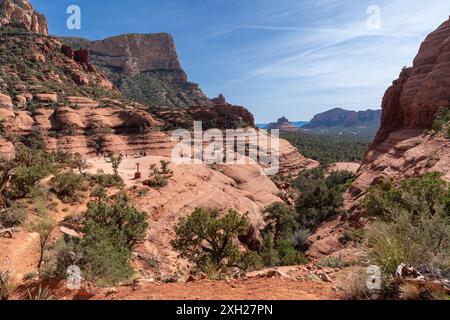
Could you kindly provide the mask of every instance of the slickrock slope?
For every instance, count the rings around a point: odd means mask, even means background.
[[[121,35],[97,41],[93,41],[77,38],[60,38],[65,42],[76,47],[87,47],[91,55],[93,63],[106,72],[107,76],[122,93],[129,99],[155,107],[179,107],[208,106],[212,105],[197,84],[189,82],[186,74],[181,67],[173,38],[170,34],[163,33],[155,34],[131,34]]]
[[[42,14],[36,12],[31,4],[26,0],[0,0],[0,26],[9,25],[18,26],[33,32],[48,35],[48,27],[46,19]]]
[[[251,223],[255,228],[255,232],[246,241],[251,245],[260,240],[257,229],[263,225],[261,210],[270,204],[280,200],[277,195],[280,191],[269,178],[260,174],[260,167],[256,165],[218,165],[214,167],[210,167],[204,164],[171,164],[169,169],[173,170],[173,175],[169,180],[168,186],[158,190],[150,189],[144,197],[136,197],[135,202],[138,207],[149,214],[149,227],[146,240],[136,251],[136,261],[154,259],[158,262],[160,272],[167,274],[171,272],[180,271],[186,266],[185,262],[177,258],[177,253],[173,251],[169,242],[174,237],[173,228],[174,224],[179,218],[188,214],[198,207],[208,207],[226,209],[233,208],[242,213],[248,212]],[[135,185],[142,189],[142,180],[134,180],[134,173],[136,169],[136,162],[140,163],[141,168],[148,168],[151,163],[158,164],[162,158],[170,162],[170,158],[162,157],[148,156],[146,157],[126,157],[120,167],[119,172],[129,186]],[[95,172],[99,167],[107,172],[111,172],[111,166],[101,158],[89,160],[93,167],[89,170]],[[143,169],[144,180],[147,172]]]

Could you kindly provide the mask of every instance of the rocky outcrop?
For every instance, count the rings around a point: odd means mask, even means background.
[[[35,33],[39,33],[44,35],[48,35],[48,27],[46,19],[42,14],[36,12],[33,7],[28,0],[0,0],[0,26],[7,26],[23,28]]]
[[[427,37],[421,46],[418,54],[414,60],[413,66],[402,70],[399,77],[387,91],[383,99],[381,126],[374,143],[374,147],[388,138],[391,133],[400,129],[428,129],[432,126],[436,112],[441,107],[450,107],[449,83],[450,81],[450,18]]]
[[[147,71],[164,70],[173,70],[180,71],[180,76],[179,81],[186,81],[186,77],[180,65],[173,38],[168,33],[159,33],[157,34],[130,34],[117,36],[98,41],[91,42],[89,49],[91,53],[93,62],[100,66],[119,69],[126,75],[133,75]]]
[[[391,178],[396,183],[400,180],[421,176],[427,172],[437,171],[442,173],[444,179],[450,182],[450,139],[442,132],[429,133],[435,119],[436,111],[442,107],[450,107],[450,18],[427,37],[423,43],[414,61],[413,66],[402,70],[399,77],[386,92],[383,99],[382,108],[381,126],[358,171],[356,180],[344,195],[344,201],[345,209],[351,213],[351,219],[336,218],[321,225],[310,238],[312,244],[307,253],[311,256],[317,258],[327,255],[340,255],[351,248],[344,248],[340,238],[351,222],[360,216],[362,210],[360,205],[369,187],[383,178]]]
[[[437,134],[431,135],[424,130],[431,129],[438,109],[442,107],[450,107],[450,18],[427,37],[421,46],[412,66],[401,71],[400,76],[386,92],[383,99],[382,110],[381,127],[362,164],[359,176],[346,195],[346,204],[349,210],[355,210],[359,199],[363,196],[368,187],[381,177],[391,177],[397,180],[423,175],[427,171],[439,171],[443,173],[445,178],[450,180],[450,140],[443,135]]]
[[[281,131],[297,131],[300,129],[299,128],[291,124],[287,118],[283,116],[284,117],[279,118],[277,122],[273,123],[271,123],[264,128],[269,130],[273,129],[277,129]]]
[[[77,38],[60,38],[65,42],[75,47],[86,46],[89,51],[91,63],[103,70],[114,84],[122,93],[126,97],[137,102],[155,107],[176,107],[211,106],[212,103],[201,90],[197,84],[189,82],[186,74],[180,64],[174,41],[171,35],[164,33],[156,34],[130,34],[117,36],[97,41],[93,41]],[[65,49],[69,55],[72,53]]]

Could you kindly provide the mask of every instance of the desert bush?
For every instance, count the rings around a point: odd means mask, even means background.
[[[263,234],[263,243],[262,248],[259,253],[261,257],[263,265],[269,267],[276,266],[280,264],[279,254],[277,249],[275,249],[275,247],[273,239],[273,235],[269,233],[265,233],[267,234]]]
[[[370,291],[367,286],[367,280],[368,276],[364,270],[351,271],[344,279],[342,279],[337,285],[346,293],[346,297],[349,299],[359,300],[366,299],[370,298]]]
[[[441,131],[445,124],[446,125],[449,121],[450,123],[450,107],[440,107],[436,113],[432,128],[435,132],[437,132]]]
[[[51,233],[55,225],[54,221],[48,217],[44,217],[30,224],[30,231],[38,233],[39,237],[39,251],[38,270],[40,270],[43,262],[44,258],[45,251],[49,241]]]
[[[83,172],[88,166],[87,160],[83,158],[81,154],[79,153],[75,153],[71,158],[69,162],[69,166],[73,169],[74,169],[78,170],[80,174],[84,175],[84,172]]]
[[[167,186],[168,182],[168,178],[172,176],[173,172],[174,171],[170,170],[168,166],[170,163],[166,161],[162,160],[160,162],[160,168],[159,170],[155,164],[151,164],[149,169],[150,171],[149,175],[149,179],[145,180],[143,184],[152,188],[159,189],[164,187]]]
[[[94,175],[90,175],[89,178],[91,184],[96,184],[102,187],[107,188],[112,188],[114,187],[120,189],[124,187],[125,185],[122,178],[120,176],[111,174],[105,174],[102,170],[98,170],[96,174]]]
[[[53,190],[62,201],[68,203],[72,203],[78,201],[82,196],[81,190],[82,192],[86,187],[85,183],[86,181],[84,176],[80,174],[76,174],[71,172],[67,172],[65,173],[59,174],[54,177],[51,182]]]
[[[304,174],[295,181],[295,185],[299,190],[301,194],[296,203],[296,209],[299,215],[298,220],[303,227],[314,230],[318,225],[330,217],[338,214],[343,203],[342,192],[340,185],[335,186],[330,188],[327,183],[323,178],[318,178],[315,174],[311,176]]]
[[[0,301],[3,300],[8,300],[9,297],[12,292],[13,288],[13,286],[11,280],[11,275],[9,271],[1,271],[0,269]]]
[[[51,174],[55,168],[51,156],[43,151],[30,149],[24,146],[18,145],[17,148],[15,158],[5,163],[2,163],[0,171],[2,175],[9,174],[10,176],[10,182],[8,191],[8,197],[13,199],[26,197],[32,195],[34,189],[37,183]]]
[[[350,229],[344,232],[344,233],[340,240],[344,243],[348,242],[349,241],[359,244],[362,243],[365,238],[365,230],[361,228],[353,228],[355,229]]]
[[[27,217],[27,213],[24,207],[18,203],[16,202],[14,203],[13,203],[11,207],[5,209],[4,211],[0,212],[0,227],[6,228],[10,228],[18,226],[24,223]]]
[[[279,240],[276,246],[276,249],[278,253],[279,261],[280,261],[279,265],[288,266],[308,263],[308,260],[303,253],[297,250],[293,242],[285,239],[281,239],[283,240]]]
[[[291,238],[298,226],[295,215],[295,211],[291,207],[284,203],[280,202],[271,205],[263,210],[264,218],[266,225],[263,232],[271,232],[273,235],[273,240],[276,246],[277,242],[282,239]]]
[[[228,271],[230,267],[238,267],[241,257],[239,250],[234,241],[239,235],[243,234],[248,230],[249,222],[247,215],[242,216],[232,209],[222,215],[218,209],[208,209],[198,208],[186,217],[182,217],[174,229],[176,236],[171,242],[172,247],[180,253],[180,257],[185,258],[196,265],[196,267],[206,273],[210,272],[211,267],[220,274]]]
[[[321,258],[318,263],[320,267],[338,268],[342,268],[348,266],[348,263],[340,256],[329,256],[327,257]]]
[[[82,264],[88,278],[100,284],[108,285],[117,283],[128,278],[132,275],[133,270],[129,262],[131,255],[133,246],[139,241],[143,240],[148,226],[146,214],[137,210],[126,196],[119,194],[111,204],[104,201],[95,201],[89,203],[85,216],[86,221],[83,229],[84,237],[81,243],[81,250],[83,255]]]
[[[119,154],[117,155],[111,152],[109,153],[108,154],[108,162],[111,163],[112,169],[113,167],[114,176],[119,176],[118,170],[121,163],[123,159],[123,155],[121,154]]]
[[[388,274],[394,274],[398,265],[404,263],[412,266],[424,273],[450,275],[450,189],[448,183],[442,179],[439,173],[429,173],[420,178],[409,179],[400,182],[399,186],[395,186],[392,181],[385,180],[370,189],[364,203],[366,214],[377,219],[371,225],[367,232],[368,255],[372,262],[380,267]]]

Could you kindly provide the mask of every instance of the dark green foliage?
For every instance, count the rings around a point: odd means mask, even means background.
[[[123,158],[123,156],[124,155],[120,154],[117,155],[113,153],[109,153],[108,156],[108,162],[111,163],[113,170],[115,176],[119,176],[118,170],[121,162],[122,162]]]
[[[25,147],[18,146],[15,158],[12,162],[14,169],[10,183],[9,192],[11,198],[22,198],[30,195],[37,183],[51,174],[55,169],[52,157],[43,151],[29,149]]]
[[[108,285],[117,283],[128,278],[132,275],[132,269],[129,262],[131,255],[133,246],[138,242],[144,239],[145,233],[148,226],[146,214],[137,210],[126,196],[120,194],[113,203],[109,203],[101,201],[89,202],[85,217],[86,221],[83,230],[85,235],[81,243],[83,258],[83,267],[89,278],[100,284]]]
[[[89,232],[83,242],[82,247],[84,267],[83,268],[88,279],[90,279],[100,285],[113,285],[132,276],[133,270],[130,264],[131,254],[131,250],[126,247],[120,246],[114,241],[114,237],[109,229],[95,225],[89,225],[86,230]]]
[[[148,225],[146,221],[147,218],[145,213],[141,212],[134,207],[129,199],[124,195],[119,195],[117,200],[111,204],[104,202],[90,202],[85,214],[86,224],[84,229],[87,234],[92,230],[96,228],[107,228],[115,243],[121,246],[124,246],[131,249],[135,244],[143,239]]]
[[[361,162],[371,142],[370,138],[345,135],[346,136],[332,136],[318,135],[300,132],[282,132],[280,137],[287,140],[295,147],[306,157],[314,159],[318,161],[323,165],[327,165],[336,162]]]
[[[151,164],[149,170],[150,168],[149,179],[143,181],[144,186],[145,185],[156,189],[164,188],[163,187],[167,186],[168,182],[168,178],[172,176],[173,174],[172,170],[169,169],[169,162],[162,160],[160,162],[160,168],[159,170],[155,164]]]
[[[10,207],[3,210],[0,210],[0,229],[3,228],[10,228],[22,225],[25,221],[27,217],[27,213],[25,208],[17,202],[14,202]]]
[[[53,189],[58,196],[61,200],[67,203],[75,202],[79,200],[82,195],[81,191],[86,191],[86,184],[85,186],[86,178],[82,175],[69,172],[66,173],[58,174],[51,181]]]
[[[450,122],[450,107],[443,107],[439,108],[435,116],[435,119],[433,124],[432,129],[437,132],[441,131],[444,126],[449,122]]]
[[[283,203],[274,203],[263,211],[264,215],[264,219],[266,223],[266,227],[262,230],[263,240],[264,238],[263,247],[260,253],[263,261],[266,266],[283,265],[292,265],[305,263],[306,259],[301,251],[303,247],[296,247],[296,238],[295,236],[299,230],[299,225],[296,219],[296,214],[293,208]]]
[[[334,185],[338,182],[333,177],[331,180],[320,178],[320,171],[314,170],[303,174],[296,180],[294,184],[301,194],[296,204],[296,209],[299,215],[298,219],[302,226],[309,229],[315,229],[322,222],[328,218],[337,214],[338,214],[343,203],[342,192],[342,188],[340,184]]]
[[[398,265],[404,263],[411,265],[425,273],[450,275],[450,188],[447,182],[442,179],[440,173],[429,173],[422,177],[401,181],[399,185],[395,186],[392,181],[385,180],[370,189],[363,203],[367,215],[376,219],[367,232],[367,240],[369,249],[368,254],[372,262],[380,266],[387,273],[393,275]]]
[[[102,187],[106,188],[110,188],[114,187],[119,188],[119,189],[124,187],[124,183],[122,178],[120,176],[111,174],[105,174],[102,170],[98,170],[96,174],[94,175],[89,175],[89,179],[92,184],[96,184]]]
[[[231,209],[226,213],[222,215],[218,209],[207,209],[199,208],[186,217],[182,217],[174,229],[176,237],[171,243],[172,247],[180,253],[180,257],[185,258],[196,265],[199,269],[208,274],[212,269],[219,273],[225,272],[231,267],[238,266],[242,259],[237,246],[234,241],[238,236],[247,232],[249,225],[249,220],[247,215],[240,216],[236,211]]]
[[[266,225],[263,232],[269,232],[273,234],[273,240],[275,244],[278,244],[278,241],[284,239],[291,238],[298,226],[296,219],[295,212],[292,208],[284,203],[275,203],[266,208],[263,212]]]

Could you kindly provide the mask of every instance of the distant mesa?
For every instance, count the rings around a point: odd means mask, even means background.
[[[300,128],[296,126],[289,122],[289,120],[284,116],[280,118],[279,118],[277,122],[271,123],[268,125],[267,125],[265,129],[270,129],[268,130],[277,129],[281,131],[298,131],[299,129]]]
[[[380,126],[381,110],[352,111],[347,110],[340,108],[335,108],[325,112],[315,115],[311,121],[301,129],[312,131],[313,133],[330,134],[346,134],[369,137],[374,137]]]

